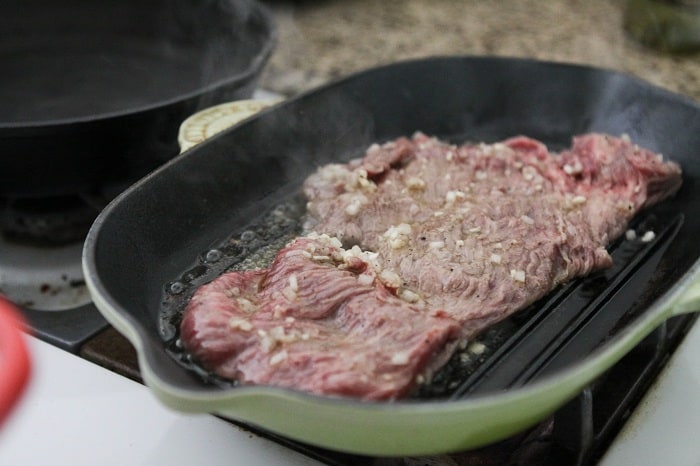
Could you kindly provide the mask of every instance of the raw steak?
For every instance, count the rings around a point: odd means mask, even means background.
[[[440,311],[426,312],[396,297],[394,291],[377,280],[372,263],[377,255],[361,252],[358,248],[348,251],[342,250],[339,240],[326,236],[311,235],[297,239],[281,251],[269,270],[227,273],[199,289],[190,301],[181,326],[181,338],[187,349],[206,367],[225,377],[248,383],[279,385],[317,393],[351,396],[372,399],[395,398],[405,394],[416,383],[415,379],[446,359],[460,334],[459,325]]]
[[[622,233],[635,212],[676,192],[681,182],[679,167],[625,139],[591,133],[574,139],[572,149],[552,155],[543,144],[522,136],[494,144],[452,146],[421,134],[380,145],[371,146],[362,160],[322,167],[305,182],[311,234],[294,241],[279,253],[270,269],[228,273],[199,289],[186,308],[180,332],[185,348],[208,370],[243,383],[280,385],[316,393],[374,399],[394,399],[407,394],[446,360],[456,345],[539,298],[564,281],[610,265],[611,259],[604,246]]]
[[[418,133],[411,139],[404,138],[370,147],[364,158],[346,165],[327,165],[307,180],[305,187],[311,219],[309,229],[337,237],[345,244],[358,244],[377,253],[385,274],[395,274],[398,294],[427,309],[442,309],[461,324],[467,338],[542,297],[560,283],[612,264],[605,246],[626,230],[627,223],[640,209],[674,193],[681,184],[681,171],[675,163],[663,162],[660,156],[632,144],[628,139],[593,133],[574,138],[572,148],[558,155],[550,153],[541,142],[518,136],[500,143],[453,146]]]

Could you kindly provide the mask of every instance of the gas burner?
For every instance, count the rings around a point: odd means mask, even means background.
[[[42,242],[36,238],[23,238],[16,240],[0,234],[0,292],[20,307],[28,324],[30,333],[43,340],[68,351],[77,352],[83,343],[103,329],[107,327],[107,323],[94,306],[84,281],[81,265],[83,238],[62,244]]]
[[[91,198],[75,195],[44,198],[8,199],[0,199],[0,230],[6,238],[15,241],[37,243],[41,245],[52,245],[72,243],[83,239],[100,210],[101,205],[96,205],[91,202]]]
[[[90,303],[90,297],[83,279],[81,263],[82,240],[68,244],[39,246],[9,240],[0,236],[0,248],[3,252],[0,261],[0,291],[14,302],[23,307],[45,311],[57,311],[75,308]]]

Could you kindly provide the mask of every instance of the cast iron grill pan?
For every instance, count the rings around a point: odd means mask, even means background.
[[[208,266],[200,257],[234,234],[240,235],[261,218],[259,212],[271,211],[298,191],[302,182],[317,166],[333,161],[346,161],[362,154],[371,143],[384,141],[419,130],[454,142],[471,141],[491,142],[522,133],[541,140],[556,151],[570,144],[570,137],[590,130],[629,135],[634,142],[677,160],[684,168],[683,187],[673,199],[640,214],[635,221],[642,235],[648,228],[658,234],[654,241],[633,246],[624,241],[614,246],[615,268],[569,284],[537,304],[555,321],[563,308],[581,320],[578,337],[568,323],[540,323],[536,314],[532,323],[523,323],[520,346],[527,343],[532,327],[567,328],[566,337],[553,329],[548,340],[555,339],[558,355],[548,353],[538,365],[552,370],[584,356],[600,343],[613,337],[684,274],[698,258],[700,246],[693,236],[699,229],[700,194],[696,197],[700,132],[684,131],[699,119],[696,108],[682,99],[621,74],[574,66],[492,58],[438,58],[430,60],[404,63],[358,75],[279,106],[192,149],[130,189],[116,202],[100,227],[100,235],[110,240],[99,243],[95,258],[114,297],[149,333],[149,339],[171,339],[172,331],[161,327],[165,285],[179,280],[194,285],[207,281],[224,269]],[[575,357],[564,350],[566,339],[591,341]],[[616,308],[616,317],[606,317],[606,323],[598,325],[595,315],[608,316],[611,308]],[[580,81],[579,92],[571,92],[566,80]],[[552,349],[534,348],[531,357]]]
[[[635,239],[618,238],[608,248],[613,260],[613,267],[571,281],[553,291],[549,295],[482,333],[464,350],[456,352],[449,362],[411,397],[415,399],[460,399],[473,394],[493,392],[521,386],[573,363],[612,337],[640,312],[634,305],[640,291],[656,271],[666,249],[676,236],[683,222],[684,214],[669,214],[663,205],[641,212],[631,223],[629,229],[635,232]],[[187,369],[201,377],[206,383],[225,388],[233,387],[237,382],[224,379],[204,370],[181,347],[178,330],[184,308],[195,289],[226,271],[270,266],[276,252],[292,239],[301,234],[305,210],[303,196],[294,196],[271,207],[267,212],[217,246],[198,255],[195,265],[181,276],[165,285],[159,328],[169,353]],[[647,241],[640,239],[649,231],[655,232],[654,239]]]
[[[211,411],[307,442],[346,451],[376,454],[413,454],[471,447],[507,434],[543,418],[592,381],[589,374],[601,374],[663,319],[671,316],[670,300],[690,289],[697,272],[700,249],[700,188],[700,110],[696,103],[624,74],[582,66],[496,57],[433,57],[367,70],[281,103],[183,153],[126,190],[101,213],[87,237],[84,256],[86,279],[96,303],[107,319],[135,343],[144,379],[165,402],[180,409]],[[676,161],[683,167],[683,186],[673,198],[638,214],[631,226],[640,238],[647,230],[656,233],[653,242],[621,239],[609,246],[616,264],[610,269],[565,284],[537,303],[486,331],[481,337],[486,350],[452,360],[427,388],[405,402],[375,403],[330,399],[282,389],[231,385],[193,370],[176,345],[178,313],[195,287],[251,256],[254,251],[299,233],[304,204],[299,193],[303,180],[319,166],[361,156],[372,143],[387,141],[419,131],[456,143],[471,141],[495,142],[521,133],[543,141],[553,151],[569,146],[573,135],[590,132],[627,135],[636,143]],[[315,427],[331,416],[345,416],[345,421],[331,431]],[[276,231],[265,225],[278,209],[286,219]],[[491,426],[488,431],[477,430],[486,423]]]

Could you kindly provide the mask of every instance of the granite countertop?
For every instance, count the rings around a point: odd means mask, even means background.
[[[289,96],[351,72],[399,60],[434,55],[490,55],[525,57],[598,66],[627,72],[660,86],[700,101],[700,54],[668,55],[645,48],[627,35],[623,28],[625,0],[496,0],[492,1],[464,0],[297,0],[267,2],[275,14],[279,30],[279,42],[261,79],[264,88]]]

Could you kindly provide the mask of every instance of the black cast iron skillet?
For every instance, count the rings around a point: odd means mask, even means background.
[[[176,134],[181,121],[199,108],[248,96],[252,93],[256,80],[274,45],[275,34],[271,16],[261,5],[251,0],[154,0],[150,1],[118,0],[91,1],[11,0],[3,3],[0,27],[0,197],[38,197],[82,193],[111,180],[130,176],[132,182],[177,153]]]
[[[474,447],[512,434],[546,417],[611,366],[663,321],[675,314],[695,310],[699,300],[698,268],[700,224],[700,107],[693,102],[620,73],[577,66],[517,59],[478,57],[440,57],[400,63],[359,73],[280,104],[202,143],[139,182],[113,202],[94,223],[84,247],[84,271],[94,301],[106,318],[136,346],[144,380],[164,403],[178,410],[214,412],[310,443],[345,451],[378,455],[425,454]],[[294,222],[269,223],[267,219],[299,217],[297,198],[301,181],[319,165],[360,156],[370,144],[419,131],[454,141],[494,141],[522,133],[543,140],[556,150],[569,145],[572,135],[593,131],[630,135],[631,140],[680,162],[684,171],[682,189],[673,199],[642,213],[632,226],[641,233],[653,229],[657,238],[650,242],[620,240],[610,247],[617,264],[611,269],[563,287],[507,323],[513,330],[482,368],[463,376],[453,393],[388,403],[376,403],[317,396],[279,388],[248,386],[227,387],[215,379],[204,380],[176,350],[177,311],[192,290],[261,245],[277,243]],[[492,361],[501,352],[511,355]]]

